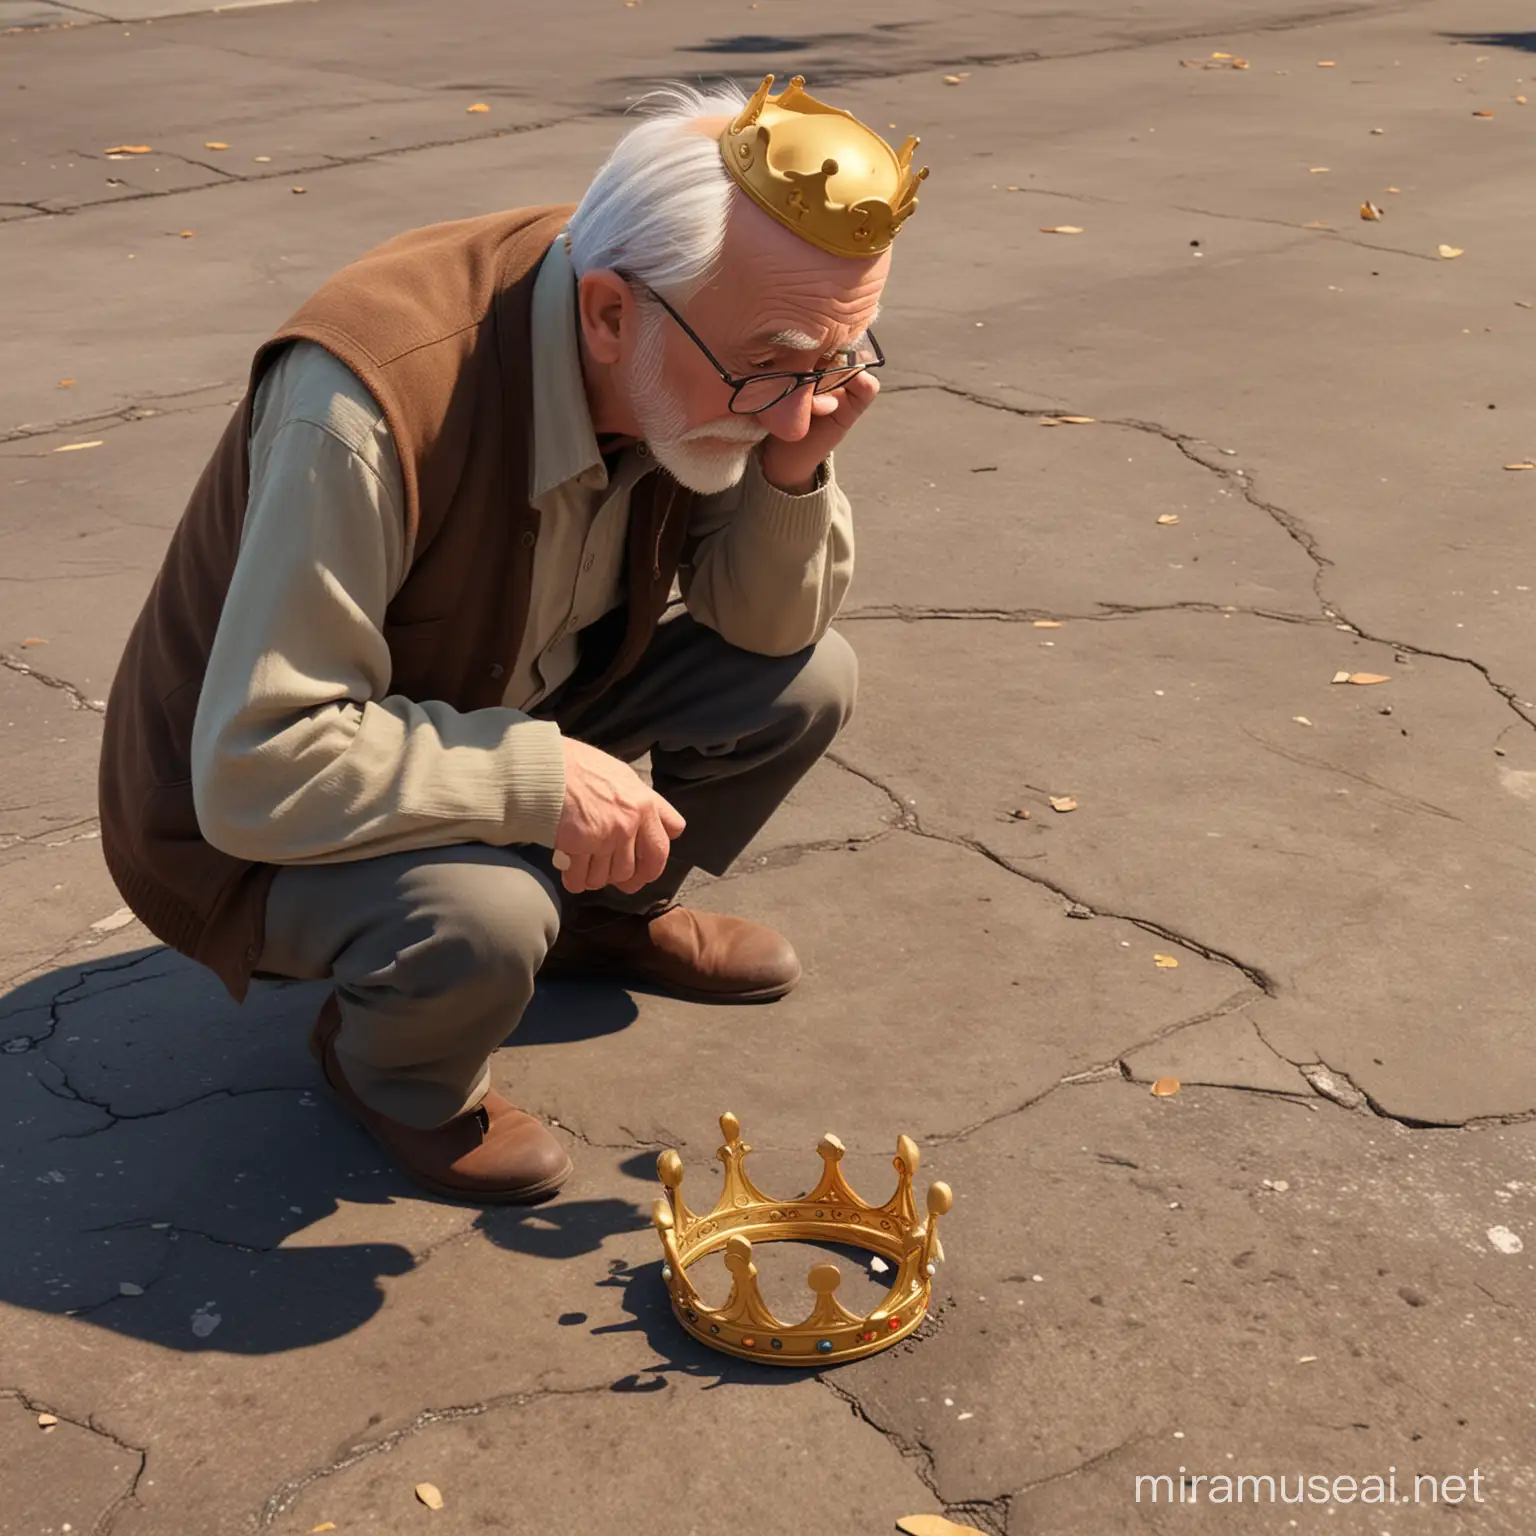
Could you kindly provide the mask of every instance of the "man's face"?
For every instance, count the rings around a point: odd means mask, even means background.
[[[723,367],[736,378],[756,373],[812,370],[828,366],[873,323],[889,268],[889,252],[863,260],[836,257],[807,243],[739,195],[734,196],[718,275],[678,310]],[[812,390],[804,388],[757,415],[740,415],[730,411],[731,391],[695,343],[661,307],[643,299],[622,374],[635,420],[657,459],[684,485],[705,495],[724,490],[742,478],[752,447],[768,435],[796,441],[810,429]]]

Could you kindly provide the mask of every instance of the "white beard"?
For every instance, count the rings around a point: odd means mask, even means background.
[[[684,487],[702,495],[717,494],[737,484],[744,475],[753,447],[770,434],[747,417],[730,417],[689,430],[685,428],[686,413],[678,396],[663,382],[664,342],[663,336],[664,316],[648,306],[642,314],[640,338],[629,370],[628,387],[637,424],[656,459]]]

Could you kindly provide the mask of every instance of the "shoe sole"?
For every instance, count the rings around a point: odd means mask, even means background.
[[[542,1203],[553,1197],[567,1181],[574,1170],[574,1164],[567,1158],[563,1171],[535,1185],[513,1191],[468,1191],[451,1186],[442,1185],[416,1173],[397,1161],[396,1166],[405,1177],[418,1186],[441,1198],[454,1203],[473,1206],[492,1205],[530,1205]]]
[[[546,962],[537,975],[540,980],[616,983],[629,991],[715,1006],[764,1003],[778,1000],[794,989],[802,978],[798,976],[788,982],[747,992],[724,993],[707,991],[629,978],[624,972],[597,967],[569,965]]]
[[[411,1169],[391,1153],[391,1159],[399,1172],[415,1185],[453,1203],[476,1206],[485,1205],[529,1205],[541,1203],[553,1197],[568,1180],[574,1170],[574,1163],[568,1157],[562,1170],[537,1184],[514,1190],[500,1191],[495,1190],[473,1191],[438,1183]],[[335,1087],[325,1069],[324,1052],[336,1031],[321,1032],[318,1021],[309,1038],[310,1051],[320,1068],[323,1082],[332,1099],[384,1152],[390,1149],[380,1142],[346,1097]]]

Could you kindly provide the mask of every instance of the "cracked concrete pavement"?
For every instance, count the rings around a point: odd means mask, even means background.
[[[0,272],[11,300],[0,377],[0,1021],[0,1532],[547,1530],[883,1532],[902,1514],[941,1510],[994,1536],[1221,1530],[1528,1533],[1536,1484],[1531,1325],[1536,1299],[1536,1054],[1528,1021],[1536,750],[1530,509],[1536,418],[1529,391],[1533,33],[1515,1],[1104,6],[577,0],[523,27],[487,1],[331,0],[181,16],[184,5],[0,0]],[[93,785],[102,706],[120,645],[255,345],[335,266],[407,225],[578,194],[633,97],[658,78],[801,71],[873,123],[921,133],[934,176],[901,243],[885,321],[886,395],[839,459],[860,520],[859,576],[841,624],[862,658],[861,708],[847,735],[737,866],[696,898],[783,926],[805,958],[805,984],[775,1008],[728,1015],[594,986],[546,986],[494,1066],[503,1087],[567,1134],[580,1171],[561,1201],[534,1212],[477,1213],[418,1198],[319,1093],[302,1041],[316,989],[267,985],[242,1009],[128,918],[100,863]],[[766,1187],[801,1188],[824,1129],[844,1136],[855,1186],[882,1194],[902,1130],[957,1192],[931,1321],[896,1350],[820,1377],[767,1372],[695,1348],[669,1320],[647,1217],[657,1148],[679,1146],[697,1190],[728,1107],[740,1114]],[[1137,1474],[1386,1474],[1481,1475],[1482,1503],[1258,1509],[1135,1501]],[[803,1254],[760,1253],[770,1299],[797,1308]],[[444,1490],[437,1516],[412,1500],[418,1480]]]

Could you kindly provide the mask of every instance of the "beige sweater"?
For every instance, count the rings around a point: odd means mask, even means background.
[[[304,341],[292,345],[265,377],[254,405],[249,504],[236,568],[207,668],[191,745],[193,785],[199,826],[209,843],[235,856],[267,863],[326,863],[464,842],[552,844],[564,798],[564,768],[558,726],[526,713],[570,676],[578,656],[577,632],[619,604],[630,490],[655,462],[627,450],[610,479],[599,452],[585,397],[576,327],[574,278],[562,242],[556,242],[537,279],[532,318],[536,400],[530,498],[542,514],[528,626],[501,707],[468,712],[392,694],[383,617],[409,566],[399,460],[381,411],[356,376],[324,349]],[[768,485],[754,457],[740,486],[697,502],[691,531],[700,544],[680,583],[689,612],[737,647],[770,655],[792,654],[823,636],[844,598],[852,574],[853,537],[850,507],[830,471],[821,490],[800,497]]]

